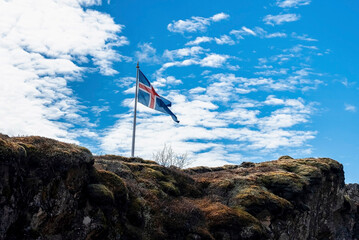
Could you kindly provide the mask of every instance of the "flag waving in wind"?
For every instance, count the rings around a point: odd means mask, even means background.
[[[149,81],[141,71],[139,69],[138,96],[138,102],[139,102],[148,107],[153,109],[170,115],[175,122],[179,123],[178,119],[177,118],[172,112],[169,108],[170,106],[171,108],[171,102],[164,98],[158,95],[154,89]]]

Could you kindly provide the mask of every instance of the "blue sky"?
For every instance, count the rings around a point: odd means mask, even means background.
[[[173,102],[171,109],[181,122],[177,124],[168,116],[139,105],[138,114],[136,155],[148,159],[166,143],[177,153],[187,153],[193,165],[216,166],[226,164],[238,164],[244,161],[258,162],[275,159],[282,155],[289,155],[295,158],[308,157],[330,157],[343,163],[346,174],[346,182],[359,182],[356,172],[359,167],[358,119],[358,80],[359,2],[352,0],[335,1],[297,0],[248,1],[192,1],[156,0],[152,1],[48,0],[0,0],[0,7],[0,109],[0,132],[13,136],[24,135],[41,135],[86,146],[95,154],[113,154],[130,156],[136,62],[140,61],[141,70],[153,84],[159,94]]]

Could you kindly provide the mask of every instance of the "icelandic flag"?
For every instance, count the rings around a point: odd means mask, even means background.
[[[149,81],[141,71],[139,69],[139,76],[138,101],[144,105],[155,110],[165,113],[170,115],[175,122],[179,123],[176,116],[175,116],[169,108],[170,106],[171,108],[171,102],[168,100],[158,95],[154,89]]]

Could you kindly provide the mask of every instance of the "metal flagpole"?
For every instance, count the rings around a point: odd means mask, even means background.
[[[133,126],[133,131],[132,142],[132,146],[131,157],[134,157],[135,146],[135,142],[136,126],[136,122],[137,108],[138,94],[139,76],[139,62],[137,62],[137,67],[136,65],[137,70],[136,75],[136,82],[135,99],[134,115]]]

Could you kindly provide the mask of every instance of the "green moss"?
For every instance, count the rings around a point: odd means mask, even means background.
[[[204,212],[208,225],[212,229],[216,229],[220,228],[224,229],[228,229],[228,228],[240,230],[244,227],[251,227],[253,231],[257,232],[262,233],[263,230],[259,221],[253,216],[247,212],[242,209],[238,208],[231,208],[218,202],[211,202],[207,200],[201,200],[196,202],[197,206]]]
[[[88,154],[92,154],[90,150],[84,147],[75,145],[73,146],[76,147],[80,150],[84,152],[87,152]]]
[[[302,161],[292,160],[290,161],[279,161],[278,163],[279,167],[287,171],[295,173],[299,175],[304,176],[310,178],[317,178],[321,176],[321,174],[320,169],[319,169],[315,166],[309,165]]]
[[[240,192],[233,198],[233,202],[237,205],[242,206],[249,212],[256,215],[264,210],[268,210],[270,212],[275,214],[284,210],[289,209],[293,207],[291,203],[287,200],[276,195],[256,185],[252,185],[248,187],[240,190]]]
[[[97,170],[99,178],[100,183],[104,184],[105,185],[113,191],[120,191],[127,192],[127,189],[125,183],[122,179],[121,177],[112,172],[104,170]]]
[[[280,157],[279,156],[278,160],[288,160],[293,159],[293,158],[287,155],[285,155]]]
[[[326,172],[331,170],[340,170],[342,169],[342,165],[338,162],[334,160],[327,158],[321,158],[317,159],[304,159],[300,161],[302,161],[309,165],[314,166],[320,169],[321,171]]]
[[[242,221],[248,225],[254,225],[258,227],[260,226],[260,223],[257,218],[256,218],[252,215],[246,211],[240,208],[236,207],[232,209],[234,209],[236,214],[240,219]]]
[[[226,192],[231,190],[235,187],[234,180],[232,179],[224,179],[224,180],[217,182],[214,184],[216,188],[218,188]]]
[[[98,160],[105,160],[118,161],[130,163],[141,163],[145,164],[158,165],[155,161],[147,160],[145,160],[141,158],[136,157],[132,157],[130,158],[121,156],[113,155],[102,155],[100,156],[95,156],[95,159]]]
[[[87,190],[90,202],[94,205],[102,206],[105,205],[112,205],[114,201],[114,196],[111,190],[108,189],[105,185],[101,184],[91,184],[87,186]]]
[[[160,171],[150,168],[147,167],[143,169],[141,175],[142,176],[146,178],[151,178],[157,180],[162,180],[166,179],[165,175]]]
[[[298,192],[302,191],[304,186],[309,184],[307,180],[304,178],[294,173],[281,171],[273,171],[269,172],[264,172],[260,174],[257,175],[257,177],[256,181],[261,184],[262,184],[268,188],[277,191],[283,190],[290,191],[294,193],[298,193]]]
[[[122,178],[112,172],[103,170],[97,170],[98,179],[100,183],[104,185],[113,193],[117,206],[122,208],[126,206],[128,201],[128,190],[125,183],[122,179]]]
[[[159,183],[161,187],[162,190],[167,193],[171,195],[178,196],[180,193],[179,189],[175,186],[173,182],[165,181],[160,181]]]
[[[143,223],[143,218],[142,213],[144,205],[142,201],[138,198],[134,196],[130,195],[130,202],[127,213],[127,217],[130,223],[135,226],[141,226]]]

